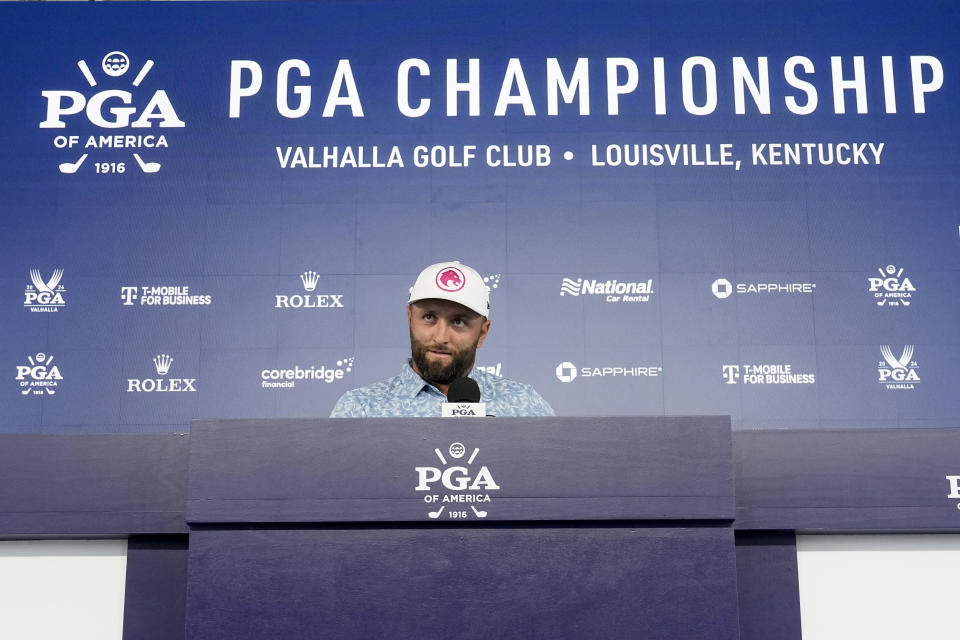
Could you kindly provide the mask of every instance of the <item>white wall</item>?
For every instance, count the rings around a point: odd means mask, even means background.
[[[47,540],[43,541],[0,541],[0,638],[12,640],[122,640],[122,630],[127,544],[125,540]]]
[[[960,585],[960,535],[797,535],[797,547],[803,640],[955,640],[960,637],[960,620],[957,596]]]

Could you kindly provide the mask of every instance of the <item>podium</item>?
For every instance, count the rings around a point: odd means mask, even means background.
[[[729,418],[728,417],[257,420],[194,421],[191,433],[186,514],[190,532],[185,636],[194,640],[221,638],[619,638],[732,640],[739,637],[734,531],[735,503]]]

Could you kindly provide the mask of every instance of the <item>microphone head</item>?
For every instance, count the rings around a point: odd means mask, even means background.
[[[448,388],[447,398],[449,403],[476,403],[480,402],[481,394],[477,382],[471,378],[467,377],[462,377],[451,382]]]

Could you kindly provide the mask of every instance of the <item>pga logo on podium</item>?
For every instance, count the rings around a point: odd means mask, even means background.
[[[475,470],[471,467],[479,452],[479,448],[474,448],[465,462],[461,464],[454,464],[467,455],[467,449],[461,442],[454,442],[448,447],[449,463],[440,448],[433,449],[443,467],[425,466],[414,467],[418,478],[415,490],[419,492],[431,492],[423,496],[424,502],[438,508],[427,513],[429,519],[439,519],[446,513],[446,518],[462,520],[472,517],[482,519],[487,517],[488,511],[476,508],[475,504],[492,502],[489,492],[500,489],[488,467],[484,465]],[[469,506],[469,511],[464,509]]]

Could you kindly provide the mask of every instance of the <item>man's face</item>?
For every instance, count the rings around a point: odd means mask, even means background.
[[[487,334],[490,324],[489,320],[460,304],[440,299],[426,299],[411,304],[407,307],[410,330],[412,358],[414,368],[421,377],[436,386],[445,386],[454,380],[466,375],[473,367],[477,347],[481,346]]]

